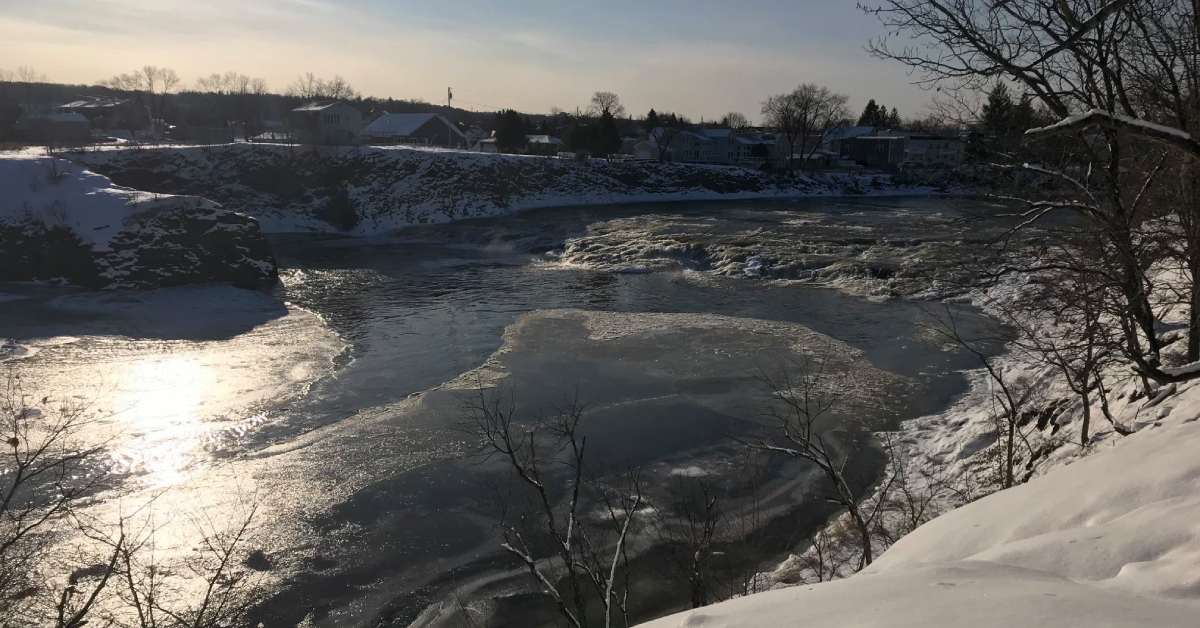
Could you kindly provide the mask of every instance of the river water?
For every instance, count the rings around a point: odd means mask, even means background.
[[[705,203],[543,210],[514,217],[411,229],[391,237],[365,240],[323,236],[274,237],[283,285],[271,295],[213,286],[103,295],[47,286],[0,285],[0,366],[24,393],[78,399],[98,418],[83,438],[104,444],[112,482],[90,507],[101,517],[153,496],[164,553],[194,544],[196,512],[207,521],[232,518],[256,504],[254,544],[270,559],[263,580],[273,593],[259,611],[269,625],[290,625],[307,617],[316,625],[394,625],[454,623],[447,599],[486,600],[494,624],[537,625],[545,610],[521,595],[529,586],[497,550],[498,467],[471,455],[476,443],[463,428],[467,404],[480,386],[513,402],[523,416],[545,415],[574,397],[588,405],[589,454],[600,474],[638,467],[649,487],[699,475],[734,486],[745,472],[736,438],[760,429],[769,399],[761,378],[820,352],[855,384],[842,414],[879,428],[941,409],[966,387],[959,371],[977,365],[927,330],[932,303],[898,297],[944,294],[982,241],[1003,223],[992,206],[964,199],[824,199],[795,202]],[[748,563],[785,550],[828,513],[804,468],[776,460],[769,463],[765,505],[776,545]],[[951,306],[965,335],[991,334],[991,323],[967,306]],[[646,604],[643,616],[679,608],[678,592],[663,584]],[[870,482],[879,459],[863,455],[857,480]]]

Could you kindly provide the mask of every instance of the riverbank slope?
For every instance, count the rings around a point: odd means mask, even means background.
[[[109,149],[71,153],[70,158],[124,185],[162,193],[202,195],[257,218],[268,232],[333,232],[372,236],[408,226],[508,214],[535,208],[678,200],[719,200],[877,194],[929,194],[934,188],[895,184],[888,175],[817,174],[787,178],[739,167],[626,161],[576,160],[406,147],[310,147],[240,143],[228,145]]]

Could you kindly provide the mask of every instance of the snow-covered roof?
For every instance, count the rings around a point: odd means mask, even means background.
[[[88,97],[66,103],[58,106],[59,110],[95,109],[112,108],[124,105],[130,102],[128,99],[94,96],[96,97]]]
[[[698,141],[705,142],[711,142],[713,139],[699,132],[688,130],[686,130],[679,133],[679,137],[686,136],[690,136]]]
[[[871,135],[876,132],[876,127],[870,126],[855,126],[851,127],[844,127],[829,130],[826,134],[826,141],[833,141]]]
[[[326,110],[338,105],[345,104],[338,101],[314,101],[292,109],[295,112],[316,112]]]
[[[734,133],[732,129],[726,128],[707,128],[700,130],[702,134],[710,138],[717,139],[722,139],[730,137]]]
[[[858,141],[900,141],[909,139],[905,137],[896,135],[880,136],[867,135],[869,136],[862,136],[846,138],[841,139],[852,139]]]
[[[546,134],[538,134],[534,135],[527,135],[525,140],[529,143],[534,144],[549,144],[560,145],[564,142],[560,139]]]
[[[465,139],[464,135],[448,120],[439,114],[431,113],[385,113],[367,125],[364,133],[369,136],[380,137],[405,137],[411,135],[433,119],[439,119],[457,135]]]
[[[748,145],[773,144],[776,142],[773,138],[769,139],[758,136],[748,136],[740,135],[735,137],[735,142]]]

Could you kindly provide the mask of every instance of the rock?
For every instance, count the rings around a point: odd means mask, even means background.
[[[101,274],[106,288],[150,288],[209,282],[226,282],[238,287],[259,288],[270,286],[277,280],[277,266],[271,250],[257,222],[246,215],[225,210],[209,202],[192,202],[182,199],[168,207],[132,217],[111,242],[109,251],[100,258]]]
[[[226,282],[242,288],[261,288],[271,286],[277,279],[277,266],[271,249],[256,221],[248,216],[223,209],[210,202],[184,202],[179,199],[165,199],[178,202],[165,203],[132,217],[111,241],[107,250],[93,250],[68,228],[48,225],[35,220],[22,223],[0,224],[0,281],[60,280],[84,287],[99,289],[155,288],[195,283]]]

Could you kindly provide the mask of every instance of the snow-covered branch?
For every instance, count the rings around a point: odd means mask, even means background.
[[[1128,131],[1149,139],[1180,148],[1193,154],[1200,155],[1200,143],[1188,133],[1180,129],[1147,121],[1139,118],[1130,117],[1099,109],[1092,109],[1086,112],[1066,117],[1051,125],[1029,129],[1024,133],[1028,137],[1045,137],[1078,130],[1093,126],[1097,126]]]

